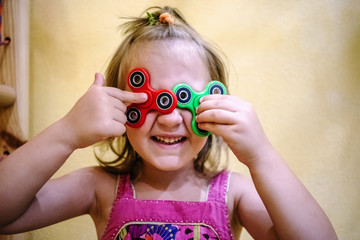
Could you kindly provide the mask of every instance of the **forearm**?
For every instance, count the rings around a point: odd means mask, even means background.
[[[11,154],[7,159],[0,163],[0,213],[0,225],[7,223],[22,214],[30,204],[36,194],[41,188],[62,165],[73,151],[72,145],[67,144],[65,134],[67,133],[60,120],[49,127],[33,139]]]
[[[276,230],[281,239],[337,239],[331,223],[319,205],[298,179],[276,151],[270,146],[256,164],[249,166],[249,168],[253,181],[258,192],[267,209]]]

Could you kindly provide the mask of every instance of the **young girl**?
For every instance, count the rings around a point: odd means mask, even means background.
[[[112,59],[106,73],[106,82],[100,74],[96,74],[94,83],[78,101],[68,114],[13,153],[0,164],[0,232],[6,234],[28,231],[39,228],[80,215],[89,214],[94,221],[99,239],[238,239],[243,226],[256,239],[336,239],[336,235],[329,220],[320,207],[283,161],[266,137],[251,105],[235,96],[215,94],[201,97],[195,115],[188,109],[179,107],[169,112],[148,111],[141,127],[134,127],[127,123],[126,109],[131,104],[146,104],[152,95],[131,90],[127,82],[128,74],[135,68],[145,69],[149,74],[150,87],[155,90],[171,90],[178,84],[187,84],[195,92],[202,92],[210,81],[217,80],[226,85],[226,73],[222,62],[214,50],[184,19],[175,9],[167,7],[150,9],[144,17],[133,19],[124,25],[125,38]],[[106,139],[119,158],[112,162],[100,161],[101,167],[92,167],[76,171],[58,179],[49,179],[76,149],[85,147]],[[221,170],[217,165],[222,139],[239,160],[249,168],[252,181],[239,174]],[[194,117],[198,128],[210,132],[209,136],[197,136],[191,123]]]

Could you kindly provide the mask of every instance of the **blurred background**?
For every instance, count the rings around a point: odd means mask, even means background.
[[[89,0],[13,0],[27,5],[29,13],[29,41],[28,126],[23,137],[31,138],[55,121],[65,115],[93,82],[95,72],[104,73],[109,60],[122,38],[118,26],[124,21],[119,17],[138,16],[148,7],[169,5],[179,9],[194,28],[206,38],[221,48],[227,57],[230,75],[230,92],[253,104],[270,140],[328,215],[340,239],[360,239],[360,231],[357,226],[360,218],[360,160],[360,1],[354,0],[331,1],[263,0],[199,0],[195,1],[183,0],[164,1],[160,0],[105,0],[101,1]],[[13,239],[96,239],[95,229],[89,216],[83,216],[32,232],[14,236]],[[97,164],[93,152],[93,147],[76,151],[54,177],[58,177],[79,168]],[[230,169],[248,175],[248,170],[230,154]],[[241,239],[252,239],[244,229]]]

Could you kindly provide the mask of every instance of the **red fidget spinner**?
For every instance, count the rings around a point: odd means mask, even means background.
[[[133,92],[143,92],[147,94],[148,98],[146,102],[139,104],[133,104],[129,105],[126,112],[127,120],[127,125],[134,128],[142,126],[145,120],[148,111],[154,110],[158,111],[162,113],[170,113],[176,108],[177,104],[177,99],[175,93],[168,89],[156,90],[152,89],[150,85],[150,75],[145,68],[136,68],[131,71],[128,76],[128,85]]]

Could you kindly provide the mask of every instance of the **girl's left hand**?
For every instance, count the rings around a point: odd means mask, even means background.
[[[213,133],[223,138],[237,158],[246,165],[252,164],[259,159],[272,147],[265,134],[257,116],[251,104],[237,97],[229,95],[209,95],[204,97],[200,100],[200,104],[197,110],[196,122],[198,123],[199,128]]]

